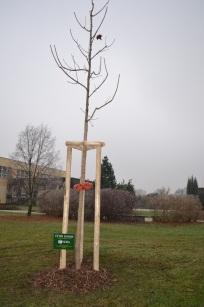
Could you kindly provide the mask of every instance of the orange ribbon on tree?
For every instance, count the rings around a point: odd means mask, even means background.
[[[83,183],[75,184],[73,188],[77,191],[80,192],[82,190],[89,190],[93,189],[93,183],[89,182],[85,182]]]

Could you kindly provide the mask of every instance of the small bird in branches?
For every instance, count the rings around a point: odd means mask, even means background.
[[[102,40],[102,35],[100,34],[99,33],[96,37],[97,40]]]

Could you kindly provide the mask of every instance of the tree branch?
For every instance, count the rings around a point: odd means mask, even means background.
[[[72,54],[72,58],[75,70],[75,74],[77,82],[78,82],[78,72],[76,70],[76,65],[78,64],[76,64],[74,56]]]
[[[109,0],[104,4],[104,5],[99,11],[92,15],[94,17],[101,13],[108,4],[109,2]]]
[[[83,48],[81,46],[78,42],[74,37],[70,28],[70,34],[73,40],[77,46],[82,55],[86,58],[87,62],[88,62],[88,56],[86,55],[87,51]]]
[[[107,45],[105,41],[105,46],[97,51],[92,57],[91,60],[92,60],[99,54],[105,51],[113,45],[115,41],[115,38],[110,45]]]
[[[92,76],[99,77],[101,73],[101,59],[103,58],[100,57],[99,69],[98,72],[92,71],[90,75],[90,78],[95,78]]]
[[[90,30],[86,28],[86,25],[83,26],[79,20],[75,12],[74,11],[74,15],[76,20],[80,27],[88,32],[90,32]]]
[[[93,0],[91,1],[92,5],[91,12],[92,13],[94,9],[94,1]]]
[[[99,25],[91,39],[92,39],[92,42],[94,40],[96,36],[104,21],[108,10],[107,6],[103,17]]]
[[[92,92],[89,96],[89,98],[98,90],[99,90],[102,85],[104,84],[108,77],[108,71],[106,65],[105,58],[104,60],[104,65],[106,73],[106,75],[102,81]]]
[[[51,45],[50,46],[51,52],[56,63],[59,68],[75,83],[73,84],[77,84],[81,86],[86,90],[87,90],[87,87],[85,85],[75,78],[68,73],[62,64],[59,58],[56,48],[55,44],[54,47],[54,51]],[[74,72],[77,70],[73,70]]]
[[[120,76],[119,74],[118,79],[115,91],[111,99],[110,99],[105,103],[99,107],[96,107],[91,115],[88,120],[88,122],[93,119],[93,117],[96,112],[112,102],[115,97],[116,94],[118,90],[119,84]]]
[[[70,67],[66,61],[65,60],[64,58],[63,61],[64,62],[66,66],[63,65],[63,67],[66,71],[67,70],[71,72],[75,72],[75,71],[79,72],[82,71],[87,72],[88,70],[86,67],[82,68],[76,63],[75,58],[74,61],[75,63],[78,68],[74,68]]]

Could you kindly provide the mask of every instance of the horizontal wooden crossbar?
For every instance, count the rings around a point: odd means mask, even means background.
[[[101,147],[105,146],[105,143],[100,141],[80,141],[82,142],[76,141],[69,141],[65,142],[65,145],[75,149],[80,150],[82,151],[85,146],[86,150],[96,149],[97,147]]]

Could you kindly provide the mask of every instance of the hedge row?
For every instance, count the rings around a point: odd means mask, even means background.
[[[130,214],[134,208],[135,202],[135,196],[131,193],[127,191],[111,189],[101,189],[101,219],[109,221],[112,220],[118,220],[120,215]],[[63,212],[63,204],[64,194],[63,190],[52,190],[45,194],[40,196],[38,202],[42,212],[46,213],[47,215],[58,216],[62,216]],[[94,204],[95,194],[93,190],[91,191],[87,191],[85,195],[85,220],[93,220],[94,214]],[[70,199],[70,205],[69,214],[71,219],[77,219],[79,193],[71,188]]]

